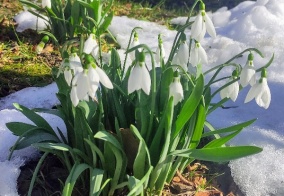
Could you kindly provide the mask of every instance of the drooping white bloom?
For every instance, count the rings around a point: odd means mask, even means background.
[[[253,58],[252,54],[249,54],[248,60],[246,64],[242,70],[240,76],[240,85],[241,83],[242,87],[246,87],[249,83],[252,87],[254,85],[256,81],[255,76],[255,69],[253,63]]]
[[[191,37],[200,42],[204,37],[207,29],[208,34],[212,37],[215,38],[216,36],[216,32],[213,24],[211,20],[205,11],[205,4],[202,2],[200,2],[199,12],[191,28]]]
[[[62,73],[64,73],[64,77],[69,87],[71,84],[71,83],[73,76],[70,68],[65,68],[64,72]]]
[[[195,67],[199,64],[202,63],[203,65],[203,63],[207,64],[208,62],[207,55],[204,49],[199,42],[196,42],[190,52],[190,56],[189,61],[192,65],[194,67]]]
[[[178,77],[174,77],[173,82],[170,84],[169,89],[169,97],[173,96],[174,105],[176,105],[184,99],[183,89],[181,84],[180,82],[180,78],[177,76]]]
[[[257,83],[252,86],[247,95],[245,99],[245,104],[253,99],[255,99],[256,103],[261,107],[265,108],[266,110],[269,106],[271,101],[271,95],[270,90],[267,83],[267,79],[266,77],[262,77]]]
[[[99,49],[99,47],[97,43],[95,34],[91,33],[88,38],[85,42],[84,45],[83,52],[87,54],[92,54],[92,56],[96,57],[98,53]]]
[[[236,81],[231,84],[227,86],[220,91],[220,95],[221,99],[228,98],[229,98],[233,101],[235,102],[237,98],[239,91],[239,86],[238,81]],[[231,82],[237,78],[237,74],[238,75],[236,70],[235,70],[232,75],[227,82],[227,84]]]
[[[84,71],[83,70],[83,69],[80,58],[77,54],[78,53],[73,52],[75,53],[71,53],[69,57],[70,68],[73,70],[73,74],[76,75],[76,73]]]
[[[46,8],[51,8],[51,0],[42,0],[42,8],[48,7]]]
[[[179,48],[177,52],[173,58],[172,63],[174,65],[180,65],[183,69],[187,71],[187,66],[189,58],[189,49],[187,44],[185,41],[181,43]]]
[[[109,78],[103,70],[99,67],[95,65],[90,64],[89,67],[88,71],[89,85],[89,89],[88,94],[92,97],[94,97],[97,90],[99,86],[99,82],[101,82],[105,87],[109,89],[113,89],[113,85]]]
[[[128,84],[128,94],[133,93],[131,92],[137,91],[141,89],[148,95],[150,94],[151,80],[150,75],[146,67],[145,62],[137,62],[135,66],[132,69],[129,77]]]

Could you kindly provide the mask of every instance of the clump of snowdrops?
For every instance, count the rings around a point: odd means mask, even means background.
[[[194,7],[199,3],[200,10],[193,23],[189,22],[190,15],[185,25],[179,27],[168,58],[163,45],[162,36],[158,34],[157,50],[154,51],[145,44],[140,44],[138,32],[140,28],[133,28],[126,52],[125,58],[121,59],[116,49],[111,48],[109,61],[104,61],[102,57],[100,38],[101,34],[95,26],[89,31],[86,36],[82,35],[79,42],[68,42],[62,50],[63,61],[59,69],[54,71],[54,77],[59,90],[57,96],[60,102],[56,109],[41,111],[55,114],[65,122],[67,133],[59,129],[55,130],[36,112],[18,104],[14,106],[31,120],[34,124],[15,122],[7,123],[7,127],[19,138],[13,147],[12,152],[32,145],[44,153],[35,172],[29,191],[29,196],[40,165],[49,153],[55,154],[62,162],[69,173],[62,191],[62,195],[71,195],[75,186],[82,186],[89,191],[89,195],[116,195],[123,189],[128,189],[128,195],[161,194],[165,183],[170,183],[177,171],[182,172],[194,159],[218,162],[224,162],[261,152],[261,148],[253,146],[229,146],[225,144],[256,120],[255,119],[216,130],[206,119],[207,115],[213,112],[230,99],[235,101],[240,90],[247,86],[251,86],[245,102],[255,99],[258,105],[265,108],[269,106],[271,97],[267,81],[266,68],[271,64],[273,57],[263,68],[255,69],[253,65],[253,56],[258,55],[262,56],[261,52],[254,48],[247,49],[222,64],[203,72],[201,64],[208,63],[207,55],[201,44],[206,32],[214,38],[216,34],[213,24],[205,11],[205,6],[202,1],[196,0]],[[242,55],[248,55],[247,65],[241,65],[234,63],[235,59]],[[219,73],[226,67],[233,67],[232,75],[219,78]],[[227,80],[223,85],[212,93],[211,84]],[[218,103],[212,103],[212,98],[220,93],[221,99]],[[185,36],[184,29],[191,27],[190,39]],[[205,83],[204,77],[209,77],[210,73],[209,83]],[[126,64],[128,57],[132,61],[131,65]],[[210,137],[209,143],[202,139]],[[258,73],[261,73],[259,79],[256,79]],[[150,63],[146,65],[147,57]]]

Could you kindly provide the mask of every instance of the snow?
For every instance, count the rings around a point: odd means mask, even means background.
[[[206,37],[201,43],[207,52],[209,61],[208,65],[204,65],[204,71],[226,61],[246,48],[253,47],[260,49],[265,56],[264,58],[258,57],[256,53],[254,64],[258,68],[266,64],[273,54],[275,55],[274,61],[268,70],[268,84],[271,90],[272,98],[270,107],[266,110],[257,106],[254,101],[244,104],[245,96],[249,90],[247,86],[240,94],[236,102],[229,102],[225,106],[237,106],[230,109],[218,109],[212,115],[208,116],[208,121],[218,128],[246,121],[255,118],[259,118],[253,125],[247,128],[230,143],[234,145],[255,145],[263,147],[263,152],[256,155],[229,162],[234,179],[246,196],[262,196],[273,195],[280,196],[284,195],[284,116],[284,65],[284,45],[282,44],[284,36],[284,0],[259,0],[257,1],[246,1],[229,10],[224,7],[210,14],[216,27],[217,38]],[[18,195],[16,189],[16,180],[19,173],[19,168],[30,156],[31,152],[38,154],[34,150],[26,149],[14,155],[11,161],[7,161],[8,150],[16,139],[6,127],[5,123],[13,121],[30,122],[18,112],[12,109],[12,103],[18,102],[30,108],[41,107],[49,108],[58,103],[55,94],[57,90],[55,83],[42,88],[29,88],[19,91],[0,100],[0,173],[6,175],[0,175],[0,195]],[[170,49],[176,32],[158,24],[144,21],[139,21],[125,17],[115,17],[110,28],[111,31],[121,45],[120,54],[125,49],[132,29],[138,26],[144,28],[138,30],[140,43],[148,44],[155,52],[157,45],[157,34],[162,33],[166,52]],[[54,127],[58,126],[64,131],[64,124],[53,115],[43,115]],[[238,58],[235,62],[244,65],[247,57]],[[177,18],[171,22],[182,23],[186,18]],[[233,71],[229,68],[224,70],[223,74],[229,74]],[[218,94],[213,100],[217,102],[220,98]],[[24,23],[24,14],[20,23]],[[187,30],[188,36],[191,31]],[[216,83],[215,88],[219,86]]]

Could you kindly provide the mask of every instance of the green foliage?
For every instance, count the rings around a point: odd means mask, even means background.
[[[128,188],[128,195],[144,195],[145,190],[161,195],[165,183],[169,183],[177,171],[183,171],[186,166],[196,159],[209,161],[224,162],[261,152],[260,148],[253,146],[227,146],[226,143],[237,135],[241,130],[254,122],[253,120],[216,130],[206,120],[207,115],[229,100],[225,99],[213,105],[212,98],[229,84],[222,85],[216,92],[211,92],[211,85],[227,78],[216,79],[220,71],[225,67],[241,68],[232,61],[247,52],[254,52],[262,56],[261,52],[256,49],[249,49],[242,52],[223,64],[215,67],[203,73],[201,64],[197,64],[196,73],[190,73],[183,69],[181,65],[172,64],[173,58],[182,43],[185,28],[193,24],[188,22],[178,30],[169,58],[165,63],[160,57],[160,67],[157,67],[154,57],[154,53],[146,44],[140,44],[130,48],[135,28],[131,34],[125,58],[132,52],[136,52],[136,57],[146,53],[151,63],[151,71],[145,70],[150,79],[150,92],[145,92],[143,88],[132,93],[128,92],[129,81],[134,68],[141,69],[146,65],[136,58],[128,68],[121,60],[117,51],[112,47],[109,61],[104,62],[99,51],[99,58],[83,53],[82,48],[87,45],[83,37],[74,45],[79,46],[80,72],[71,66],[70,59],[70,48],[74,43],[66,42],[63,48],[63,62],[59,70],[54,69],[54,78],[59,90],[57,95],[60,103],[56,110],[42,110],[58,116],[66,123],[67,137],[58,130],[53,130],[49,124],[39,115],[34,111],[15,103],[15,107],[32,121],[34,125],[16,122],[8,123],[7,127],[19,138],[13,147],[12,151],[32,145],[45,153],[52,153],[59,157],[69,172],[63,190],[63,195],[71,195],[74,188],[81,185],[89,190],[89,195],[115,195],[123,188]],[[82,1],[71,1],[86,10],[92,9],[93,19],[89,19],[89,12],[85,13],[84,19],[91,21],[93,26],[86,27],[91,34],[94,26],[100,48],[100,34],[106,30],[112,18],[112,14],[107,15],[110,7],[104,7],[99,0],[90,2]],[[176,95],[171,95],[171,86],[176,78],[183,90],[183,98],[175,103]],[[210,72],[214,73],[207,84],[204,78]],[[84,81],[85,89],[77,89],[80,81]],[[99,81],[90,76],[95,70]],[[202,138],[210,136],[211,141],[206,143]],[[45,8],[49,14],[53,14],[53,9]],[[78,102],[74,101],[78,96],[84,95]],[[80,30],[75,28],[71,31],[75,34]],[[61,22],[55,15],[52,19]],[[70,84],[68,80],[70,74],[72,78]],[[53,7],[60,2],[54,1]],[[265,66],[266,68],[271,64],[272,60]],[[109,78],[112,84],[106,84]],[[61,8],[60,12],[67,11]],[[191,45],[195,41],[190,40]],[[195,5],[200,1],[196,0]]]

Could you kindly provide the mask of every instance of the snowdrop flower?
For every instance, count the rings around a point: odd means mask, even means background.
[[[187,44],[185,40],[184,39],[180,45],[178,50],[174,57],[173,58],[172,64],[176,65],[180,65],[183,69],[187,71],[187,66],[189,58],[189,49]]]
[[[159,64],[160,62],[160,60],[164,60],[165,58],[165,51],[162,39],[161,38],[161,34],[159,34],[158,37],[158,43],[159,43],[158,47],[156,51],[155,58],[156,63]]]
[[[46,34],[41,40],[39,44],[36,46],[35,51],[36,51],[38,55],[39,54],[43,51],[43,47],[44,48],[46,43],[49,41],[49,38]]]
[[[198,41],[201,41],[204,37],[207,29],[208,34],[212,37],[215,38],[216,36],[216,32],[213,24],[211,20],[208,16],[205,11],[205,5],[201,0],[199,8],[199,12],[191,28],[191,37]]]
[[[136,32],[134,32],[134,38],[132,42],[131,43],[129,48],[132,48],[139,45],[140,43],[138,37],[138,33]],[[133,51],[129,53],[130,57],[130,58],[133,62],[135,59],[135,51]]]
[[[42,0],[42,8],[48,7],[46,8],[51,8],[51,0]]]
[[[111,89],[113,89],[113,85],[109,78],[106,74],[101,68],[97,66],[93,60],[93,59],[94,58],[89,55],[87,55],[86,58],[86,63],[88,63],[88,69],[89,87],[88,94],[92,97],[94,97],[97,89],[98,89],[99,85],[99,82],[103,84],[106,88]]]
[[[221,99],[228,98],[229,98],[233,101],[235,102],[237,98],[239,91],[239,86],[238,81],[236,81],[231,84],[227,86],[221,90],[220,95]],[[237,70],[234,70],[231,77],[229,79],[227,83],[231,82],[232,81],[237,78],[238,75]]]
[[[183,89],[181,84],[180,81],[180,76],[179,78],[178,73],[176,70],[175,75],[173,79],[173,82],[170,84],[169,89],[169,97],[173,96],[174,105],[176,105],[184,99]]]
[[[88,70],[85,69],[81,72],[77,73],[74,77],[72,81],[72,87],[70,95],[71,97],[72,104],[75,106],[77,106],[79,102],[79,100],[84,100],[87,95],[88,95],[89,87],[91,85],[89,85]]]
[[[92,54],[93,57],[96,57],[98,53],[99,49],[99,47],[97,43],[95,34],[93,33],[91,33],[86,41],[85,41],[84,45],[83,52],[87,54]]]
[[[255,76],[255,71],[253,63],[253,54],[251,53],[248,55],[248,59],[246,64],[242,70],[240,76],[240,85],[241,83],[242,87],[246,87],[249,83],[252,87],[254,85],[256,81]]]
[[[198,41],[196,41],[194,45],[194,46],[190,52],[190,56],[189,61],[192,65],[194,67],[195,67],[199,64],[202,63],[203,65],[203,63],[207,64],[208,62],[207,55],[204,49]]]
[[[75,75],[79,72],[82,72],[83,71],[83,67],[81,63],[80,57],[78,56],[74,47],[71,48],[71,53],[69,57],[70,68],[73,70],[74,75]]]
[[[133,93],[131,92],[137,91],[141,89],[148,95],[150,94],[151,80],[150,75],[146,67],[145,62],[145,56],[143,52],[139,53],[139,61],[137,61],[136,66],[135,64],[131,71],[128,82],[128,94]]]
[[[267,76],[266,69],[263,69],[261,73],[261,79],[256,83],[252,86],[247,95],[245,99],[245,104],[253,99],[255,99],[256,103],[261,107],[265,108],[266,110],[269,106],[271,101],[271,95],[270,90],[267,83]]]
[[[69,87],[71,84],[72,79],[73,77],[72,72],[70,66],[69,59],[65,58],[62,62],[59,68],[59,70],[57,74],[57,79],[63,72],[65,80],[67,83]]]

